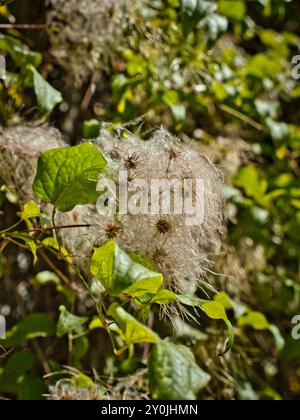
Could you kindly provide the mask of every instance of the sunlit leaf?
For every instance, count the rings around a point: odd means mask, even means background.
[[[263,314],[259,312],[249,312],[238,320],[238,324],[240,327],[249,326],[256,330],[260,331],[264,330],[269,329],[270,325],[264,314]]]
[[[99,194],[96,190],[97,181],[99,173],[105,169],[106,165],[105,160],[99,150],[94,146],[90,144],[82,144],[77,146],[57,149],[44,152],[39,159],[38,164],[37,174],[33,185],[33,189],[36,195],[45,202],[53,204],[57,209],[63,212],[71,211],[77,205],[91,204],[96,202]]]
[[[113,303],[110,307],[107,313],[109,317],[110,316],[117,322],[123,333],[122,339],[123,339],[128,347],[133,344],[142,343],[156,343],[159,339],[156,333],[155,333],[147,327],[139,322],[131,315],[122,308],[118,303]]]
[[[225,309],[222,303],[220,302],[213,301],[209,301],[202,305],[201,304],[201,308],[205,313],[206,315],[212,319],[217,320],[223,320],[228,328],[229,338],[224,350],[224,353],[228,352],[232,347],[234,343],[234,331],[232,325],[229,320],[226,313]]]
[[[40,216],[40,209],[36,202],[32,200],[25,204],[21,213],[21,216],[22,220],[25,220],[38,217]]]
[[[90,269],[92,274],[100,280],[106,291],[115,296],[122,295],[128,295],[132,297],[142,296],[148,293],[156,294],[162,286],[163,282],[163,276],[160,274],[149,270],[139,264],[134,262],[113,240],[103,246],[95,249],[91,262]]]
[[[246,14],[247,10],[245,0],[218,0],[218,9],[219,13],[231,19],[239,21],[243,20]]]
[[[41,54],[31,51],[28,46],[17,39],[9,35],[0,34],[0,51],[8,53],[18,66],[24,68],[28,65],[33,65],[31,66],[37,67],[41,64],[42,58]]]

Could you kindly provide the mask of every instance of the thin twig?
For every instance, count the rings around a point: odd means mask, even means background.
[[[228,106],[223,104],[219,108],[225,112],[230,114],[243,121],[247,124],[260,131],[267,132],[267,129],[261,124],[257,122],[251,118],[232,108]]]
[[[67,229],[84,228],[96,227],[98,225],[94,224],[82,224],[78,225],[70,225],[54,226],[45,228],[41,227],[20,231],[20,233],[31,233],[38,232],[40,233],[52,231]]]
[[[73,290],[72,285],[67,277],[57,268],[43,251],[44,250],[39,249],[39,252],[42,257],[49,266],[64,282],[65,283]]]
[[[95,73],[92,77],[91,81],[85,94],[81,104],[81,110],[85,111],[87,110],[94,95],[96,91],[97,83],[99,82],[100,78],[100,73]]]
[[[49,375],[52,371],[46,357],[43,352],[43,351],[36,340],[33,340],[33,346],[37,354],[37,355],[40,360],[42,365],[45,372],[45,374]]]
[[[49,25],[47,24],[0,24],[0,29],[45,29],[49,27]]]

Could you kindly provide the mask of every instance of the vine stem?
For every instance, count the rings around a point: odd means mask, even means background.
[[[42,257],[49,266],[64,282],[66,284],[73,290],[73,289],[72,285],[67,277],[57,268],[47,256],[44,252],[43,250],[39,249],[39,252]]]
[[[18,226],[23,222],[23,220],[19,220],[19,221],[10,227],[1,231],[0,230],[0,234],[4,234],[9,232],[14,229]]]
[[[109,331],[109,327],[107,327],[107,323],[104,315],[103,315],[102,311],[99,307],[98,303],[95,298],[86,280],[75,266],[71,265],[75,271],[76,272],[86,288],[94,304],[98,314],[99,318],[102,323],[104,328],[107,332],[110,338],[113,349],[116,355],[118,352],[116,348],[114,340],[110,330]]]
[[[19,233],[23,233],[40,232],[42,232],[40,233],[51,231],[62,230],[66,229],[85,228],[95,227],[98,225],[94,224],[81,224],[79,225],[68,225],[54,226],[45,228],[41,227],[24,230]]]
[[[36,340],[33,340],[33,345],[35,352],[36,350],[37,355],[40,360],[44,370],[47,375],[51,373],[52,371],[46,357],[43,352],[41,348]]]
[[[55,233],[56,239],[58,243],[59,249],[59,251],[62,255],[62,248],[60,235],[58,230],[57,229],[55,222],[56,211],[56,207],[54,205],[52,215],[52,219],[53,229]]]

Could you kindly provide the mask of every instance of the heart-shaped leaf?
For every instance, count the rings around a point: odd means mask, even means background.
[[[64,212],[70,211],[77,205],[91,204],[96,202],[99,194],[96,190],[98,174],[106,168],[106,161],[98,149],[89,143],[76,146],[51,150],[43,153],[39,159],[37,173],[33,186],[33,190],[36,195],[45,202],[53,204],[59,211]]]

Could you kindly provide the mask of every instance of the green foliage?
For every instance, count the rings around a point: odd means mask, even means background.
[[[88,318],[84,317],[79,317],[74,315],[67,310],[66,307],[62,306],[58,309],[60,310],[60,314],[59,319],[57,325],[57,335],[58,337],[62,337],[67,334],[77,333],[75,334],[77,334],[83,331],[83,326],[88,320]]]
[[[41,75],[32,65],[28,67],[28,71],[32,73],[34,91],[36,95],[39,116],[42,118],[45,117],[52,112],[52,111],[58,104],[62,102],[63,99],[61,93],[52,87]]]
[[[84,121],[83,128],[83,138],[86,139],[94,139],[98,137],[100,133],[100,124],[98,120],[93,119],[91,120]]]
[[[31,65],[37,68],[41,64],[42,60],[42,55],[39,53],[31,51],[28,46],[17,39],[12,37],[12,36],[0,34],[0,49],[10,55],[10,56],[14,61],[18,67],[26,67],[27,65]]]
[[[5,104],[5,107],[1,110],[0,115],[4,123],[8,122],[14,110],[20,107],[26,96],[26,90],[31,87],[35,94],[37,102],[38,115],[41,119],[45,119],[62,100],[62,96],[60,92],[53,88],[43,77],[37,70],[41,65],[43,59],[42,54],[33,51],[25,44],[17,38],[10,35],[0,34],[0,51],[4,52],[11,58],[13,63],[12,70],[8,68],[2,85],[0,85],[0,98],[4,101],[5,96],[9,103]]]
[[[190,350],[183,346],[161,341],[154,346],[149,359],[149,383],[153,398],[160,400],[195,400],[198,394],[210,382],[210,376],[197,366],[194,356]]]
[[[25,204],[22,211],[21,215],[21,219],[24,220],[35,218],[40,216],[41,212],[39,207],[35,201],[31,200],[31,201]]]
[[[139,322],[132,316],[125,311],[121,306],[114,302],[108,310],[107,315],[112,317],[116,321],[120,327],[122,332],[121,337],[124,341],[128,347],[134,344],[141,343],[155,343],[160,339],[154,332],[143,325]]]
[[[92,274],[100,280],[106,291],[110,293],[114,296],[125,295],[133,297],[141,297],[148,293],[155,295],[159,291],[163,284],[163,277],[161,274],[153,272],[136,263],[124,252],[120,248],[114,241],[110,241],[101,248],[95,249],[94,254],[91,260],[91,265],[90,269]]]
[[[5,342],[4,344],[7,346],[14,346],[22,343],[25,341],[32,340],[39,337],[47,337],[54,334],[53,333],[55,329],[54,323],[46,314],[40,313],[35,313],[30,315],[7,332]]]
[[[218,3],[218,7],[219,13],[227,17],[236,21],[242,21],[246,16],[247,9],[245,0],[219,0]]]
[[[64,148],[48,151],[42,154],[39,160],[37,174],[34,182],[33,189],[36,195],[46,203],[52,203],[58,211],[67,212],[73,209],[77,205],[82,204],[91,204],[96,202],[99,194],[96,190],[97,178],[99,173],[105,169],[106,163],[102,155],[95,146],[87,144],[83,144],[70,148]]]

